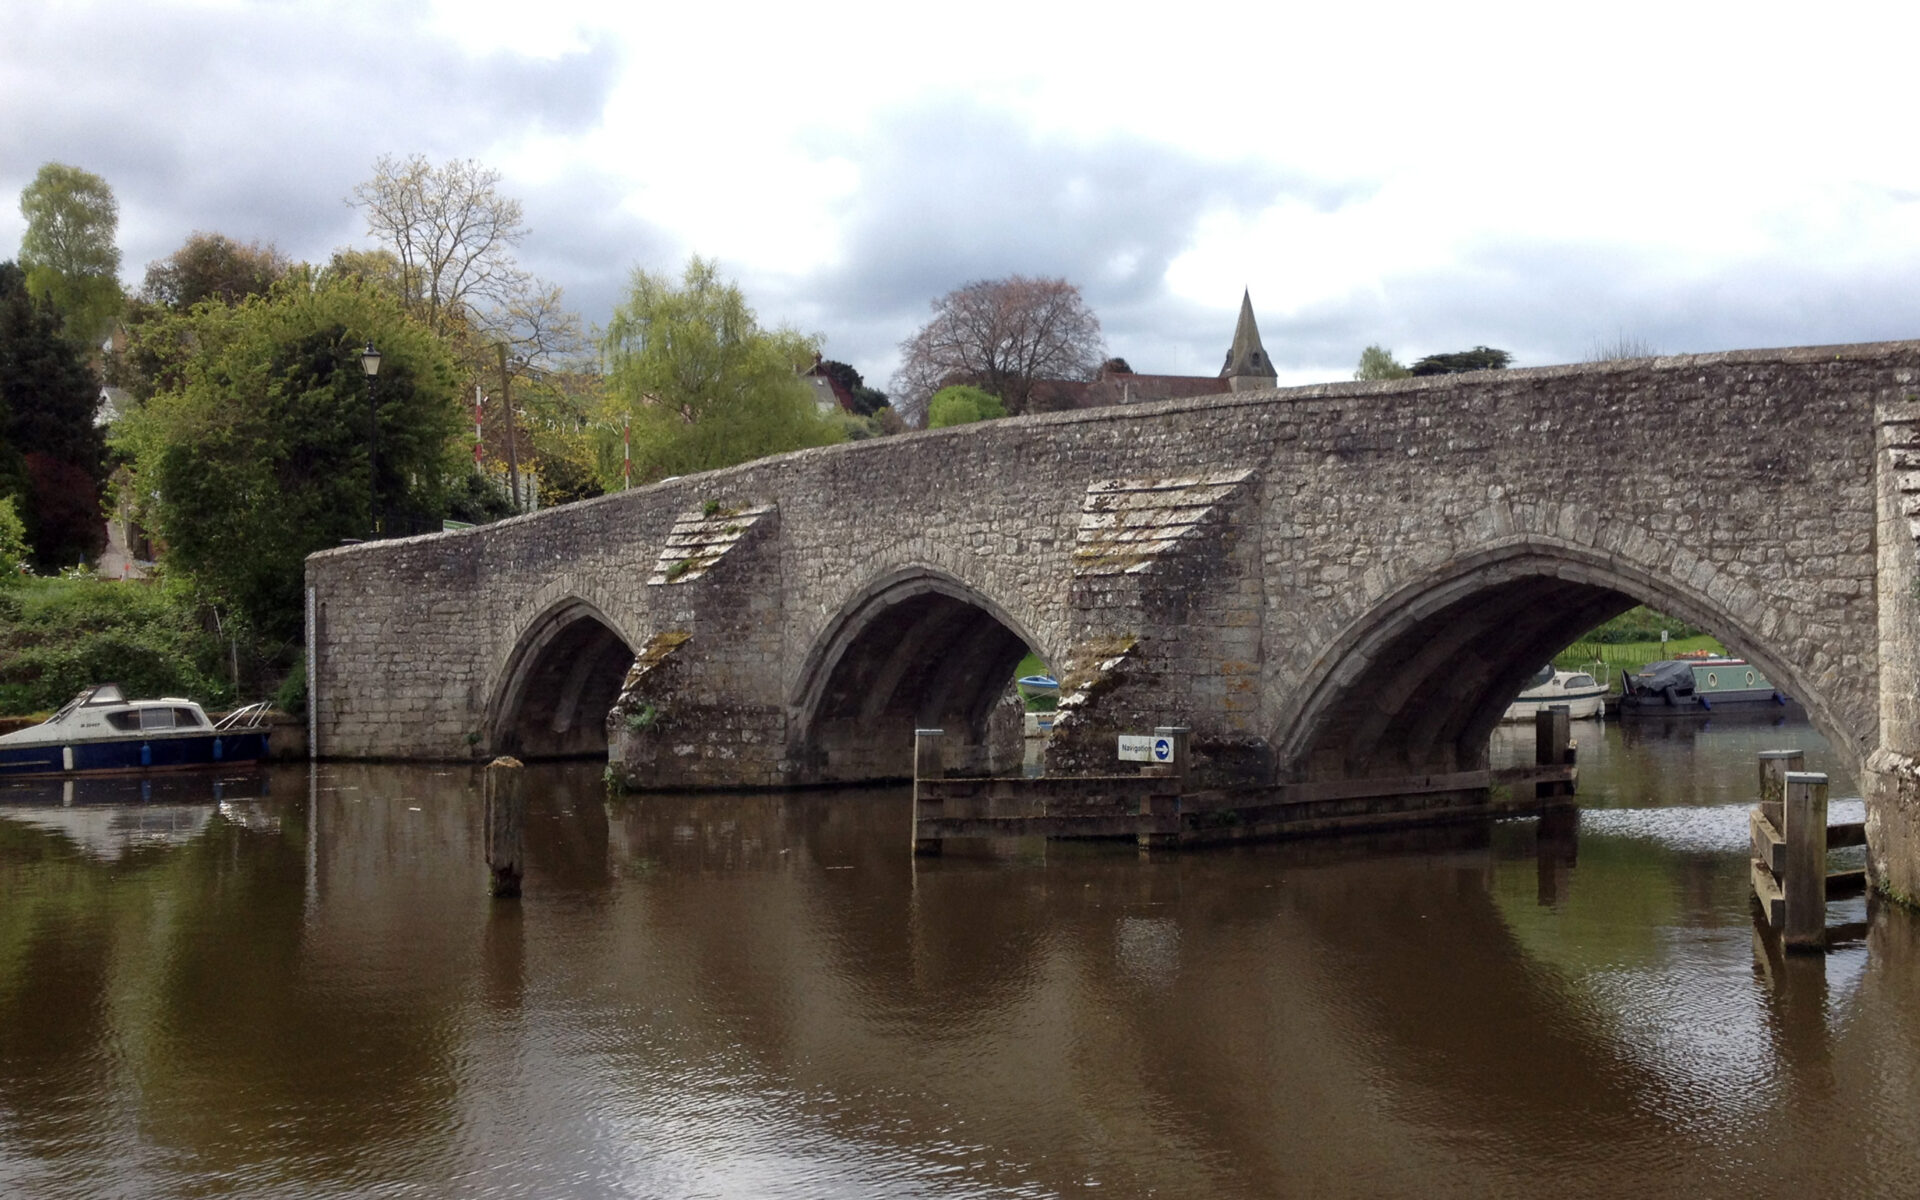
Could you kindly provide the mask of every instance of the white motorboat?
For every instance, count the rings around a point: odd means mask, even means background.
[[[263,702],[233,712],[215,724],[197,703],[180,697],[129,701],[115,683],[87,688],[41,724],[0,737],[0,778],[116,772],[134,773],[263,759],[268,753],[267,705]]]
[[[1555,706],[1568,706],[1570,717],[1576,719],[1597,717],[1603,715],[1608,685],[1590,673],[1557,670],[1549,664],[1533,677],[1526,688],[1508,707],[1502,717],[1503,721],[1532,721],[1538,711]]]

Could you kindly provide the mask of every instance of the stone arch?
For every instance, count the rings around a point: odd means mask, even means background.
[[[1694,569],[1685,579],[1564,538],[1521,535],[1410,577],[1376,595],[1317,655],[1310,674],[1277,713],[1272,736],[1277,758],[1296,778],[1394,776],[1476,769],[1485,765],[1488,737],[1506,705],[1540,664],[1588,629],[1641,602],[1711,631],[1755,663],[1788,694],[1803,704],[1815,726],[1859,769],[1857,714],[1825,683],[1829,675],[1779,649],[1772,632],[1782,620],[1752,589],[1716,586],[1717,572]]]
[[[490,752],[532,758],[604,756],[608,748],[605,720],[633,658],[633,641],[608,614],[607,609],[556,581],[537,594],[524,619],[515,622],[510,648],[492,678],[485,724]]]
[[[988,716],[1005,691],[1015,665],[1030,651],[1047,655],[1027,626],[994,600],[945,571],[922,563],[893,568],[856,590],[827,623],[808,651],[788,704],[793,756],[805,780],[818,781],[895,778],[911,775],[913,730],[918,727],[942,727],[975,745],[985,742]]]

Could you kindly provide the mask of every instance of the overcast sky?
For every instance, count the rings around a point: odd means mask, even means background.
[[[768,325],[794,324],[883,386],[933,298],[971,280],[1015,274],[1063,276],[1083,288],[1114,352],[1143,372],[1214,373],[1221,367],[1244,286],[1284,383],[1347,378],[1365,344],[1385,343],[1403,360],[1483,343],[1513,351],[1519,366],[1573,361],[1622,336],[1666,353],[1920,336],[1920,154],[1916,154],[1915,5],[1614,4],[1051,4],[1044,0],[945,6],[432,2],[357,6],[292,3],[31,0],[10,6],[0,63],[0,255],[16,254],[23,223],[12,200],[49,159],[100,173],[119,197],[126,285],[197,229],[266,242],[309,261],[368,239],[346,197],[382,153],[474,158],[501,170],[531,229],[519,257],[594,324],[604,324],[634,267],[677,272],[690,253],[717,258]]]

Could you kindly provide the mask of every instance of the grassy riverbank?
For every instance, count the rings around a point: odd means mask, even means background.
[[[1553,658],[1555,668],[1571,671],[1591,670],[1597,660],[1605,665],[1610,686],[1614,692],[1620,691],[1622,677],[1636,672],[1650,662],[1676,657],[1680,654],[1699,651],[1725,653],[1723,644],[1706,634],[1665,642],[1656,641],[1617,643],[1582,642],[1569,647]]]

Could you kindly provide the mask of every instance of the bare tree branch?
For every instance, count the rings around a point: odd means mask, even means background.
[[[1062,279],[1036,279],[1016,275],[1004,279],[971,283],[933,302],[934,319],[901,344],[902,364],[889,384],[899,411],[913,424],[924,424],[931,395],[952,383],[974,385],[1002,399],[1010,415],[1030,412],[1036,380],[1093,378],[1106,352],[1097,317],[1087,308],[1077,287]]]

